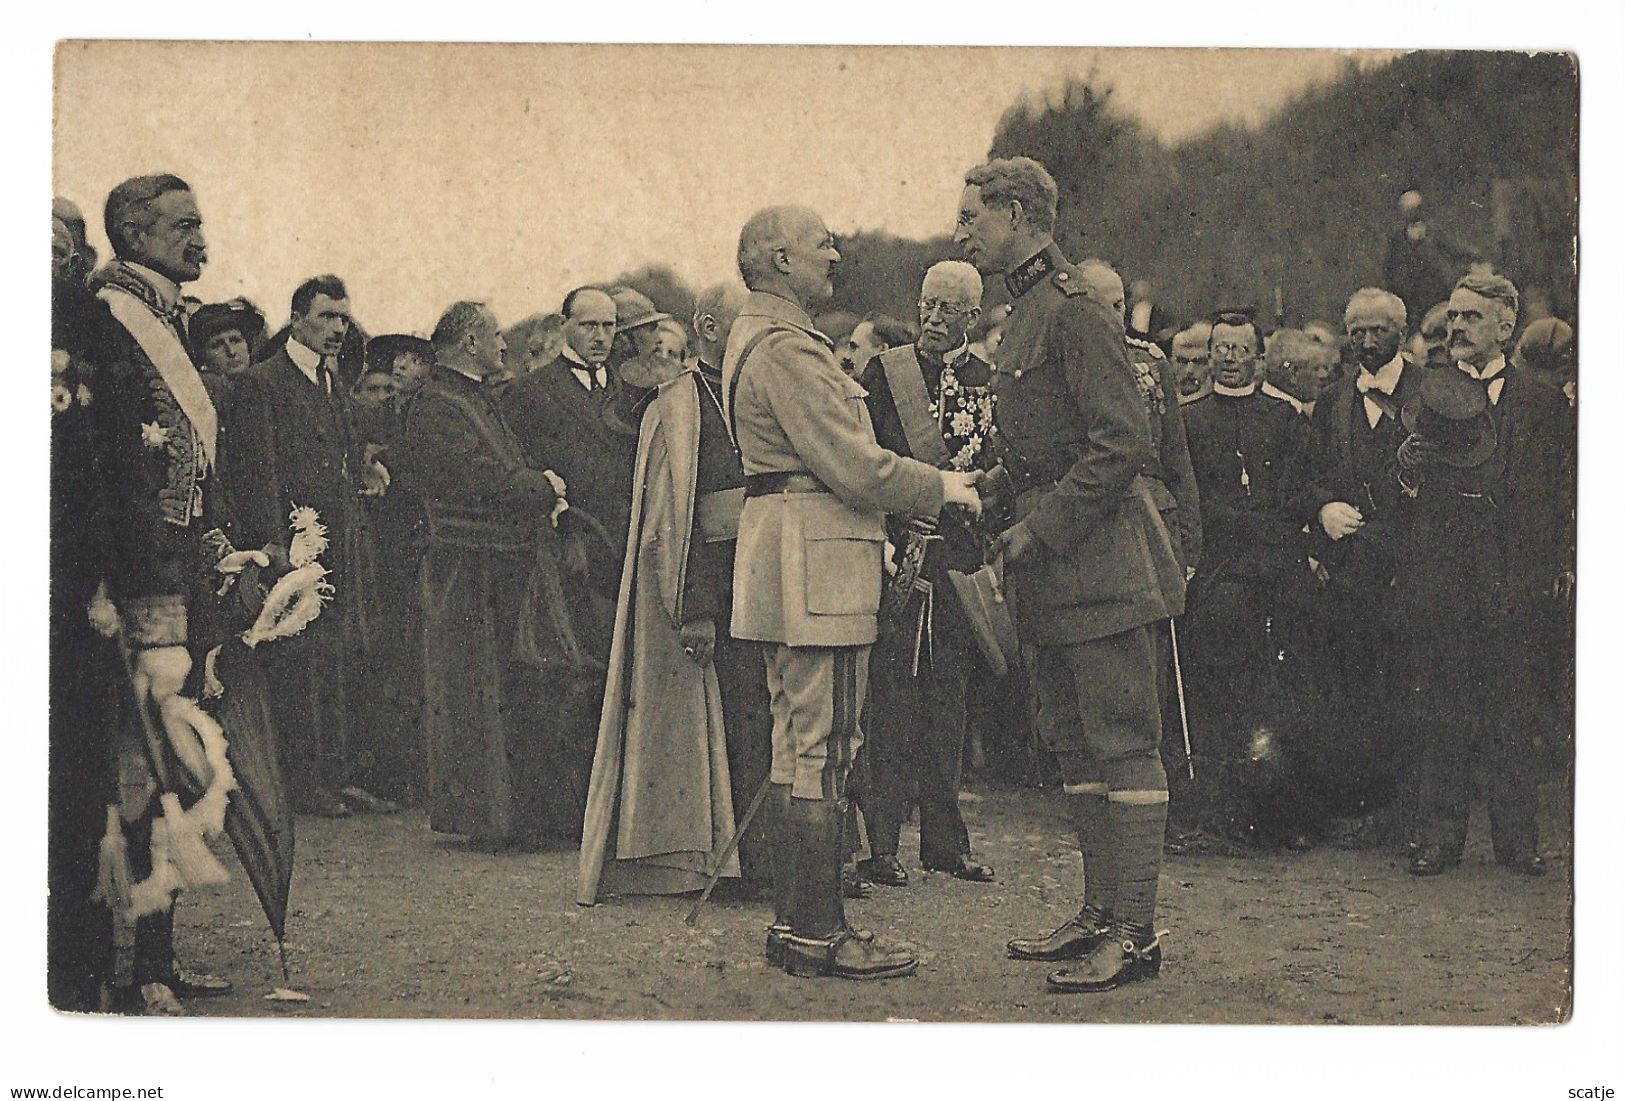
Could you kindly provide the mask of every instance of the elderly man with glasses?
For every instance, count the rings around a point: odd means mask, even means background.
[[[949,579],[949,570],[970,573],[982,565],[981,541],[964,515],[951,510],[932,518],[891,517],[887,528],[897,570],[890,576],[872,668],[866,777],[860,800],[868,826],[871,857],[860,865],[860,874],[879,885],[905,886],[909,878],[897,857],[900,829],[917,797],[920,810],[920,856],[923,867],[970,881],[991,881],[993,869],[969,858],[970,843],[957,800],[966,727],[966,691],[976,653],[974,635]],[[878,442],[885,448],[953,471],[988,470],[994,465],[992,367],[970,350],[966,332],[979,316],[983,282],[973,265],[945,260],[928,269],[920,288],[918,340],[888,349],[872,359],[861,377]]]

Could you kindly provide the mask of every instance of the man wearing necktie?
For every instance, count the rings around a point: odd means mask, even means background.
[[[289,337],[283,345],[237,377],[225,420],[229,445],[222,467],[244,539],[281,549],[283,565],[291,538],[290,513],[298,506],[316,510],[330,546],[321,558],[336,592],[318,619],[300,634],[266,650],[265,667],[292,798],[299,811],[337,818],[356,812],[388,812],[395,806],[360,787],[351,712],[358,712],[356,679],[364,671],[356,553],[359,493],[368,486],[358,440],[333,368],[351,322],[347,290],[338,276],[324,275],[305,280],[292,295]]]
[[[606,667],[612,644],[614,619],[631,513],[637,435],[628,435],[612,407],[619,389],[610,362],[620,319],[614,297],[599,287],[583,286],[568,292],[561,305],[565,342],[558,357],[510,383],[497,398],[500,415],[522,447],[531,467],[556,471],[568,488],[569,509],[559,517],[564,595],[573,624],[597,674],[573,678],[572,691],[555,702],[547,742],[566,775],[550,813],[552,821],[578,840],[585,810]]]
[[[1401,408],[1417,387],[1424,368],[1407,360],[1401,352],[1407,321],[1405,303],[1387,290],[1366,286],[1350,297],[1345,310],[1345,333],[1359,370],[1315,405],[1303,467],[1306,484],[1295,509],[1311,530],[1311,555],[1319,565],[1318,639],[1324,648],[1315,664],[1326,680],[1317,730],[1325,736],[1323,765],[1341,810],[1360,819],[1350,840],[1360,844],[1397,842],[1407,824],[1396,797],[1409,773],[1414,741],[1406,707],[1410,664],[1405,655],[1402,609],[1395,590],[1400,489],[1395,476],[1395,453],[1406,432],[1400,421]]]
[[[1457,283],[1447,305],[1448,347],[1459,371],[1482,385],[1494,431],[1493,450],[1469,468],[1415,428],[1396,451],[1410,531],[1400,577],[1419,593],[1407,609],[1414,639],[1422,755],[1418,772],[1419,838],[1409,871],[1434,876],[1460,863],[1466,837],[1475,760],[1481,768],[1489,809],[1495,859],[1514,872],[1538,876],[1545,870],[1537,846],[1536,809],[1540,777],[1532,670],[1537,659],[1538,623],[1573,593],[1574,434],[1565,399],[1508,364],[1502,351],[1515,330],[1519,298],[1515,285],[1499,275],[1468,275]]]

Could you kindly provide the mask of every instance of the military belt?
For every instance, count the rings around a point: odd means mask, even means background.
[[[832,492],[817,477],[805,471],[788,471],[763,473],[746,476],[745,496],[749,498],[766,496],[782,493],[827,493]]]

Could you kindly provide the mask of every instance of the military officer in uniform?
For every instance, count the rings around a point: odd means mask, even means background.
[[[1036,651],[1039,732],[1057,756],[1084,863],[1084,900],[1079,914],[1048,935],[1012,940],[1007,949],[1014,958],[1082,961],[1048,976],[1052,990],[1093,992],[1155,977],[1160,967],[1160,949],[1153,925],[1168,795],[1162,762],[1154,626],[1171,613],[1167,594],[1182,587],[1183,577],[1143,472],[1156,456],[1145,403],[1127,355],[1122,325],[1110,310],[1088,298],[1083,279],[1052,242],[1058,189],[1044,166],[1028,158],[997,159],[967,173],[954,239],[983,274],[1003,274],[1013,303],[995,379],[997,427],[1006,447],[1018,521],[1000,537],[1018,631]]]
[[[730,335],[722,369],[727,405],[746,478],[746,498],[739,524],[731,630],[735,637],[764,643],[773,722],[772,782],[779,805],[789,804],[775,839],[775,876],[789,874],[789,914],[778,914],[767,941],[769,960],[796,975],[867,979],[909,974],[918,966],[913,953],[847,926],[840,893],[848,771],[863,738],[858,724],[881,593],[885,512],[933,518],[949,502],[980,512],[975,473],[945,472],[877,445],[860,385],[841,372],[828,339],[814,329],[810,313],[833,294],[830,271],[840,256],[821,217],[802,207],[772,207],[752,215],[740,232],[738,266],[750,293]]]

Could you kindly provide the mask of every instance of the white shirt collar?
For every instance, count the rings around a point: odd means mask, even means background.
[[[580,375],[584,373],[588,375],[601,386],[606,384],[605,367],[601,364],[596,366],[588,364],[567,341],[562,347],[562,355],[569,363],[579,382],[588,389],[592,388],[591,382],[581,379]]]
[[[1502,355],[1494,358],[1480,370],[1468,363],[1458,361],[1457,367],[1472,377],[1481,381],[1495,378],[1506,366],[1506,358]]]
[[[321,354],[305,346],[291,335],[286,342],[286,351],[290,359],[312,384],[319,386],[318,369],[324,358]]]
[[[1213,393],[1222,396],[1237,398],[1252,396],[1258,390],[1258,384],[1256,380],[1243,387],[1237,388],[1228,387],[1215,381],[1212,387]]]
[[[1292,407],[1296,412],[1301,413],[1305,411],[1303,402],[1299,399],[1276,386],[1267,380],[1259,384],[1259,388],[1265,396],[1284,402]]]
[[[486,380],[483,376],[476,374],[461,367],[452,365],[441,361],[437,361],[437,366],[471,380],[472,381],[483,384]]]
[[[1381,391],[1385,395],[1392,396],[1397,386],[1404,365],[1402,355],[1397,353],[1390,361],[1374,372],[1361,368],[1357,377],[1359,381],[1367,383],[1361,392],[1373,389]]]

